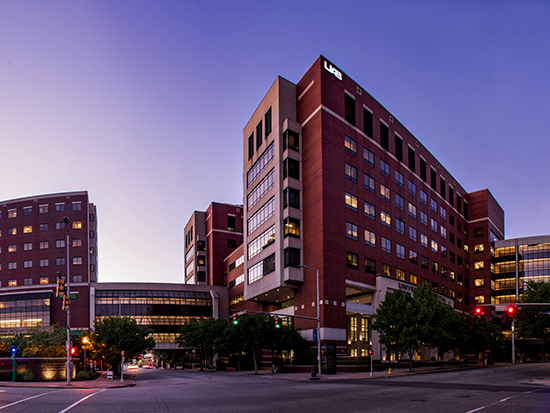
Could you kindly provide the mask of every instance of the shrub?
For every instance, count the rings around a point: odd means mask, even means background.
[[[89,380],[95,380],[99,376],[97,373],[90,371],[79,371],[76,376],[76,380],[82,380],[80,381]]]
[[[23,370],[16,372],[16,381],[23,382],[28,382],[33,381],[34,377],[34,373],[30,370],[26,369],[23,369]]]

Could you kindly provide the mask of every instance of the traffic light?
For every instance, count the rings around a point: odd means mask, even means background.
[[[236,325],[238,324],[238,318],[236,314],[235,313],[232,317],[233,321],[233,324]]]
[[[71,356],[76,356],[77,354],[77,348],[73,346],[70,347],[70,352]]]
[[[280,328],[281,326],[281,321],[279,317],[275,317],[275,326],[276,328]]]
[[[65,280],[62,279],[59,272],[57,274],[57,280],[56,297],[62,298],[65,293],[66,293],[66,289]]]
[[[65,293],[62,298],[62,310],[66,311],[69,310],[70,304],[70,300],[69,295]]]
[[[507,308],[506,313],[509,317],[513,318],[516,313],[517,310],[515,306],[511,305]]]
[[[481,307],[476,307],[474,313],[476,317],[482,317],[480,316],[484,314],[483,313]]]

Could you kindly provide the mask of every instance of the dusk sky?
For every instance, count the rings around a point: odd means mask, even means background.
[[[194,210],[205,210],[212,201],[242,204],[242,131],[252,113],[278,75],[296,83],[321,53],[367,90],[418,138],[468,192],[488,188],[505,211],[507,238],[550,234],[550,141],[548,121],[550,112],[550,1],[248,1],[44,1],[0,0],[0,76],[1,200],[66,191],[86,190],[98,209],[99,281],[183,282],[183,229]]]

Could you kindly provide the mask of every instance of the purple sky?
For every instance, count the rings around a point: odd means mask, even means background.
[[[325,55],[391,111],[438,159],[469,192],[488,187],[506,212],[506,238],[550,234],[550,190],[548,121],[550,109],[550,3],[543,1],[351,1],[347,2],[309,1],[250,2],[238,1],[23,1],[0,0],[0,131],[3,175],[0,200],[64,191],[89,190],[90,200],[98,206],[99,281],[151,281],[180,282],[183,278],[183,227],[194,210],[205,210],[211,201],[242,204],[242,129],[278,74],[296,83],[320,53]]]

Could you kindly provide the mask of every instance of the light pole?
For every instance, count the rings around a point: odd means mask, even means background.
[[[82,340],[82,346],[84,350],[84,365],[85,371],[87,371],[87,367],[86,354],[87,345],[89,344],[89,341],[87,337],[85,335]]]
[[[318,372],[319,378],[321,375],[321,343],[320,320],[320,298],[319,275],[319,270],[317,270],[301,264],[299,268],[308,269],[316,272],[316,277],[317,299],[317,330],[318,358]]]
[[[67,310],[67,340],[66,344],[67,360],[67,369],[66,367],[67,382],[66,386],[71,386],[71,377],[72,373],[71,358],[70,347],[71,349],[70,330],[70,276],[69,253],[69,217],[65,216],[63,219],[65,225],[66,233],[66,272],[67,276],[66,283],[66,293],[69,298],[69,304]]]

